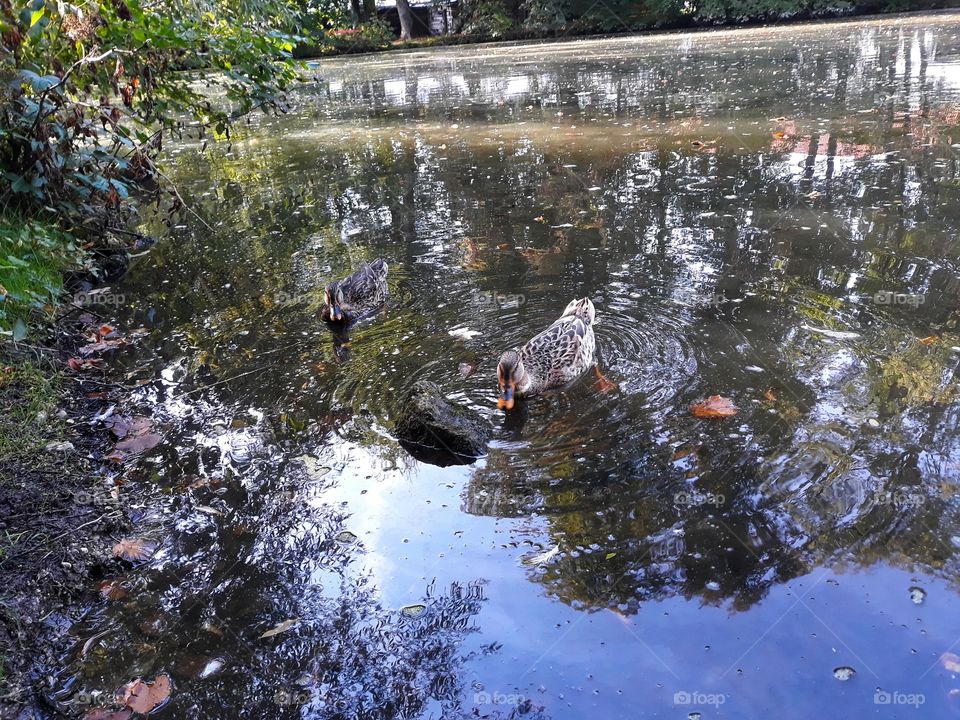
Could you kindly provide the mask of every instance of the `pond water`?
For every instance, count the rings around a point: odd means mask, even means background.
[[[113,320],[150,332],[122,357],[126,379],[165,438],[119,491],[159,548],[150,561],[117,576],[127,596],[98,602],[74,622],[77,650],[64,659],[49,699],[73,714],[137,676],[172,675],[174,688],[160,718],[412,718],[417,717],[672,718],[960,716],[958,363],[960,352],[960,14],[938,14],[868,21],[524,45],[492,45],[323,60],[286,117],[251,117],[226,145],[186,141],[171,150],[172,175],[194,213],[172,228],[118,287],[130,301]],[[617,389],[599,387],[592,376],[505,413],[495,408],[498,355],[547,326],[572,298],[586,295],[597,305],[600,368]],[[423,377],[486,418],[494,435],[487,454],[472,465],[439,467],[413,459],[390,435],[408,387]],[[378,256],[390,263],[391,302],[380,315],[335,338],[318,319],[323,284]],[[740,412],[722,421],[694,418],[689,404],[716,393],[734,401]]]

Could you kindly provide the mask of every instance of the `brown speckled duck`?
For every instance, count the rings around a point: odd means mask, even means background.
[[[381,259],[377,259],[368,264],[364,263],[355,273],[341,280],[330,283],[324,290],[324,304],[321,314],[323,320],[332,323],[350,322],[366,316],[383,306],[388,294],[387,279],[388,265]]]
[[[544,331],[537,335],[520,348],[506,351],[500,358],[497,370],[499,391],[498,408],[512,410],[516,397],[532,396],[551,388],[562,386],[579,376],[595,363],[596,347],[594,332],[595,308],[589,297],[569,302],[560,318]]]

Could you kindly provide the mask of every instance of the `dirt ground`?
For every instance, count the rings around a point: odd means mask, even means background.
[[[77,644],[67,633],[74,619],[70,613],[97,601],[97,583],[115,563],[110,549],[129,524],[108,487],[102,459],[112,448],[108,432],[90,421],[92,417],[118,401],[121,390],[105,382],[98,366],[82,374],[71,370],[67,362],[78,346],[88,342],[90,317],[57,326],[48,346],[0,347],[0,718],[43,718],[44,667],[53,666]]]

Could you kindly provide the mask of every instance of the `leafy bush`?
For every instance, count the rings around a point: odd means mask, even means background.
[[[365,52],[382,49],[389,47],[395,36],[391,27],[382,18],[377,18],[357,27],[340,29],[328,31],[325,36],[326,44],[335,50],[341,52]]]
[[[288,0],[249,0],[241,4],[222,0],[162,0],[141,5],[140,0],[103,0],[77,5],[61,1],[31,0],[16,11],[9,0],[0,0],[0,40],[4,49],[0,73],[0,162],[5,182],[0,190],[0,203],[28,213],[47,207],[66,228],[97,230],[121,225],[130,215],[133,193],[156,190],[157,170],[153,161],[166,133],[179,133],[188,122],[200,132],[228,133],[230,120],[257,107],[268,109],[282,107],[282,90],[297,76],[289,55],[297,38],[289,32],[299,12]],[[216,106],[194,83],[197,79],[224,92],[227,103]],[[210,73],[176,72],[186,68],[218,71]]]
[[[507,9],[499,0],[471,0],[463,2],[458,19],[458,27],[460,32],[466,35],[480,36],[496,39],[508,35],[513,28],[514,22]]]
[[[82,255],[74,240],[51,224],[38,221],[27,221],[18,217],[2,217],[0,221],[0,332],[21,340],[26,334],[30,314],[36,311],[49,314],[61,293],[63,273],[70,269],[78,269],[82,264]]]
[[[567,0],[525,0],[523,7],[527,14],[523,24],[524,29],[538,35],[544,35],[561,31],[566,26],[569,9]]]

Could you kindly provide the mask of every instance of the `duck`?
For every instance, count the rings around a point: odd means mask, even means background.
[[[521,347],[504,352],[499,359],[497,371],[499,393],[498,408],[509,410],[513,409],[516,398],[536,395],[548,389],[565,385],[582,374],[596,363],[596,344],[594,330],[596,311],[590,297],[572,300],[566,307],[562,315],[545,330],[534,337]]]
[[[350,322],[361,318],[380,308],[384,303],[389,292],[386,280],[388,271],[388,264],[379,258],[369,263],[363,263],[357,271],[348,277],[329,283],[324,289],[324,304],[321,314],[323,320],[329,323]]]

